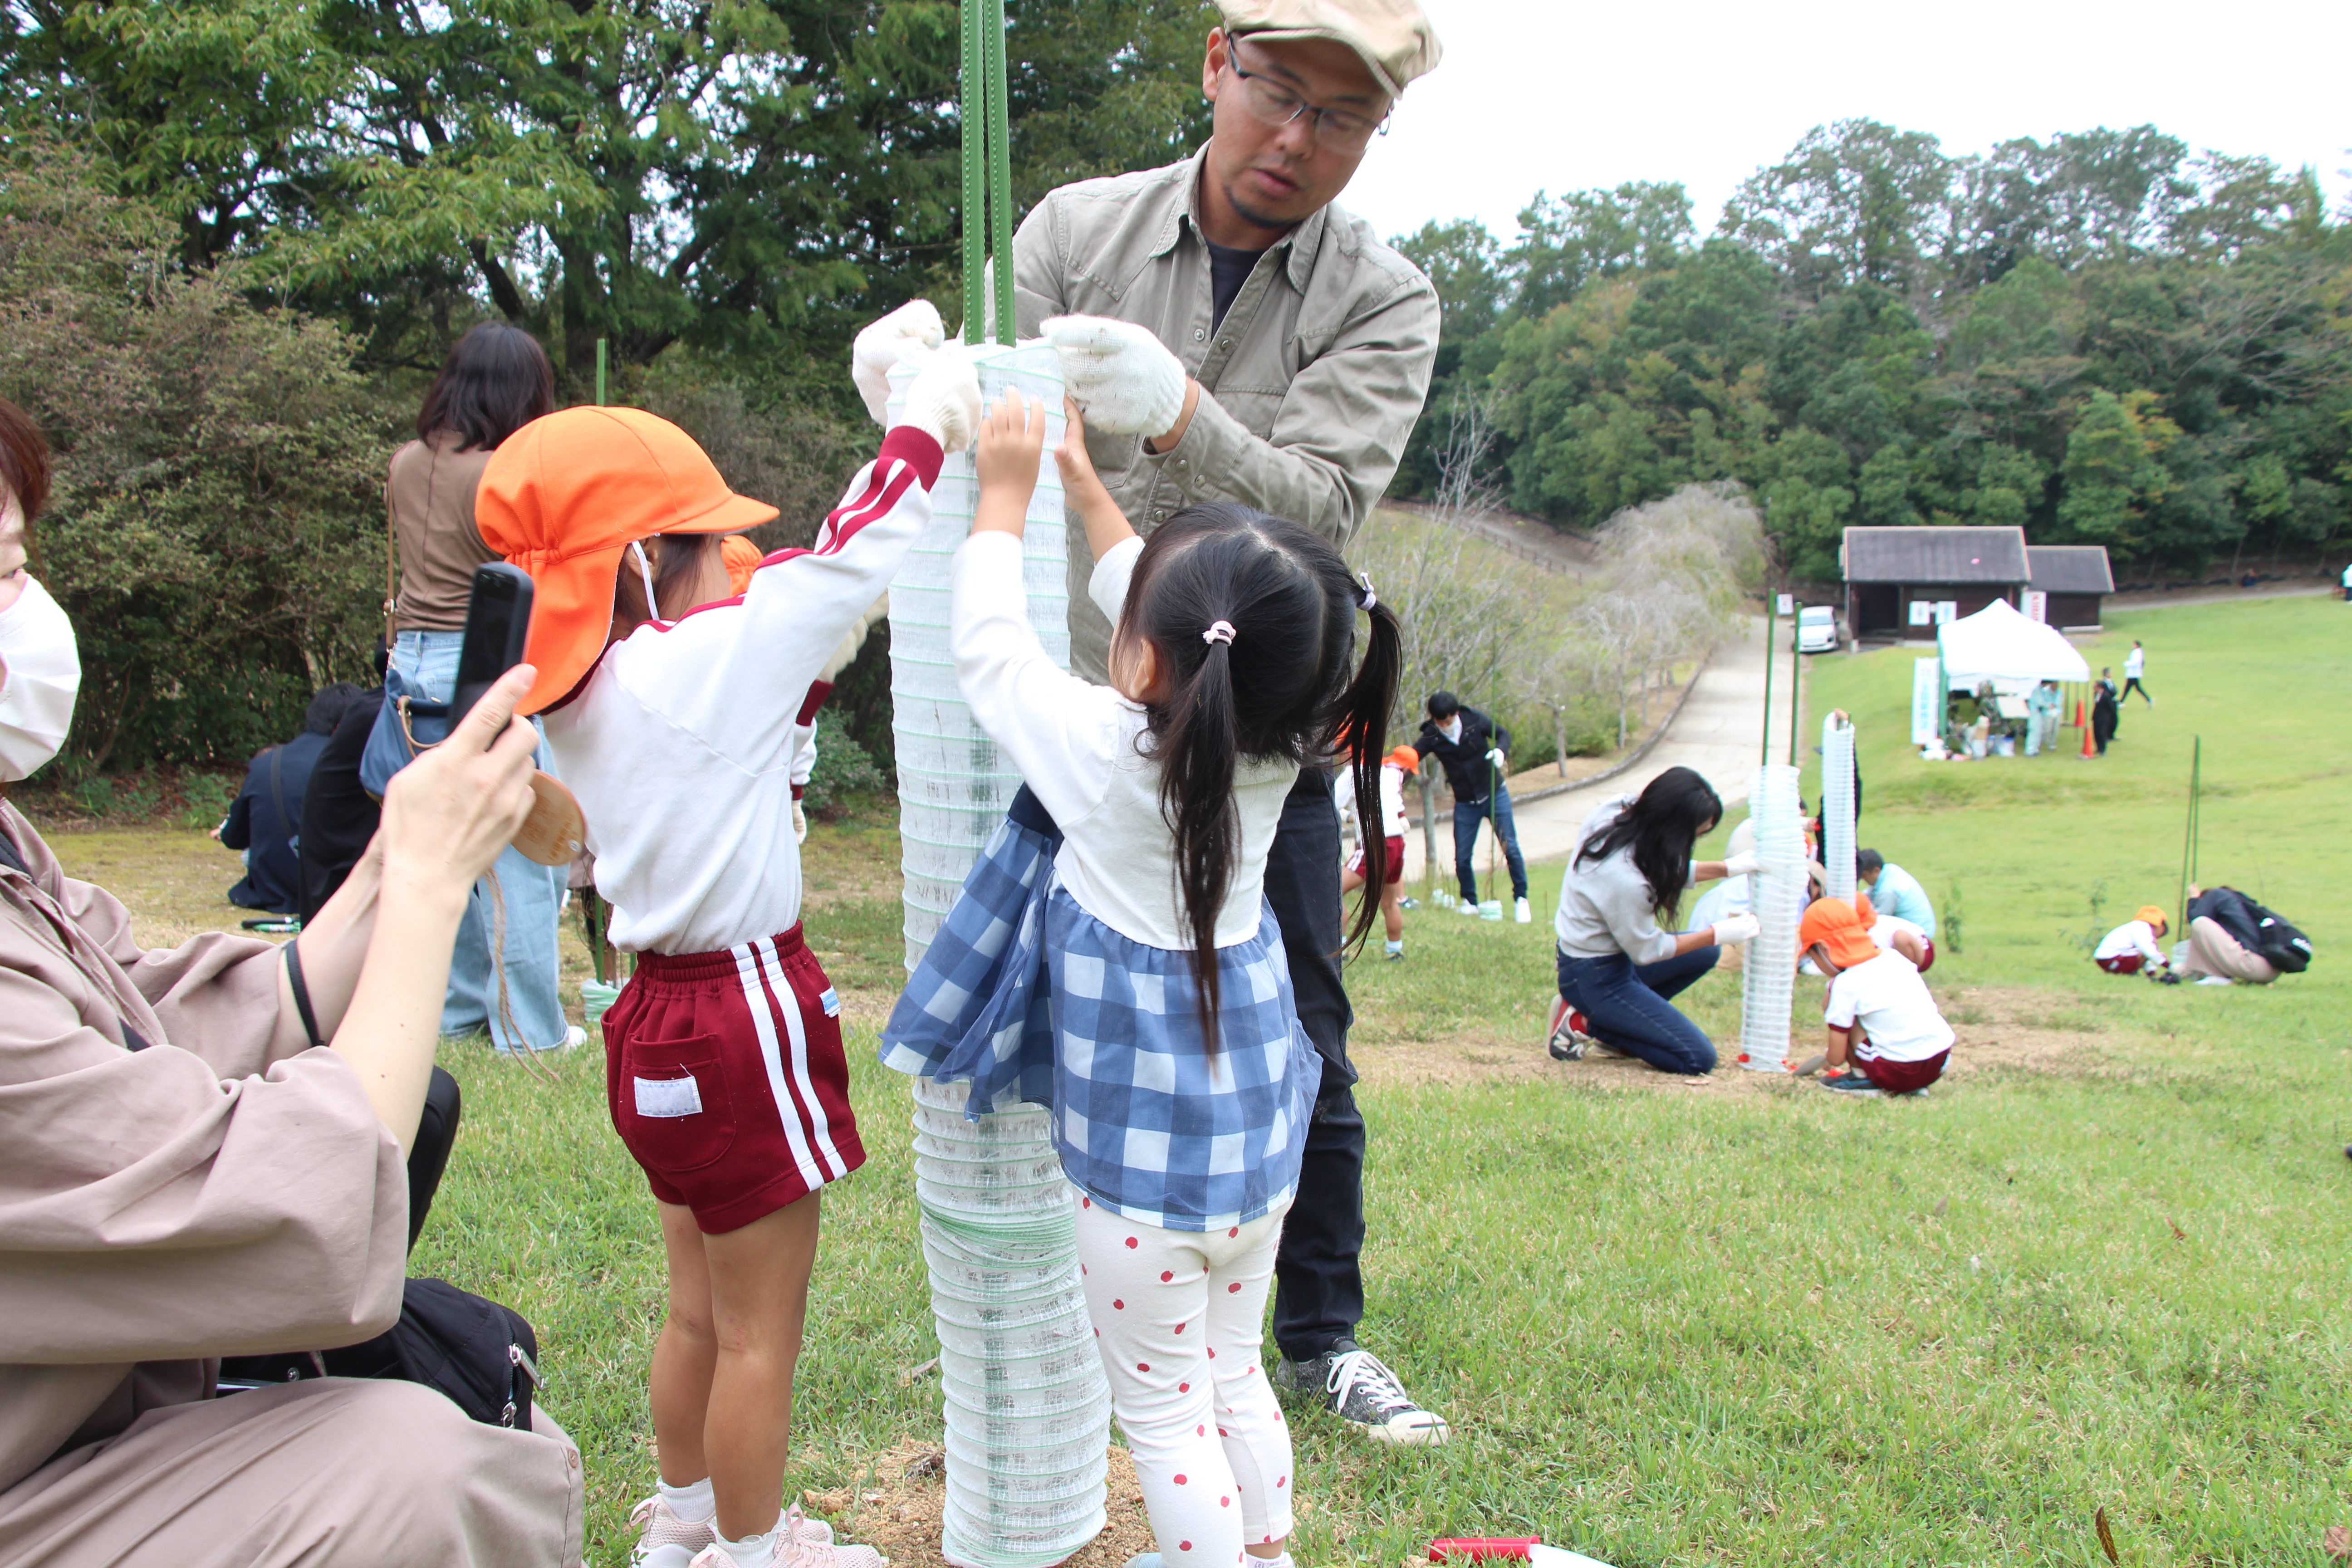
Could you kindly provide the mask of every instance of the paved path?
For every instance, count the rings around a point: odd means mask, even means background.
[[[1760,760],[1764,681],[1764,620],[1757,616],[1718,648],[1666,733],[1636,767],[1600,783],[1574,788],[1516,807],[1514,816],[1523,854],[1531,861],[1566,857],[1584,816],[1603,799],[1636,791],[1671,765],[1691,766],[1713,783],[1735,817],[1745,802],[1752,771]],[[1783,760],[1787,740],[1788,623],[1778,622],[1780,661],[1774,679],[1773,731]],[[1423,877],[1423,834],[1417,824],[1407,833],[1407,883],[1417,883]],[[1452,853],[1450,813],[1441,811],[1438,825],[1440,862],[1450,870]],[[1484,833],[1476,858],[1483,895],[1488,843]]]

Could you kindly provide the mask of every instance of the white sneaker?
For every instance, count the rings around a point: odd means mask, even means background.
[[[587,1038],[587,1033],[584,1027],[578,1026],[569,1026],[565,1037],[562,1044],[554,1048],[562,1050],[569,1050],[577,1048],[585,1045]]]
[[[1454,906],[1457,912],[1471,918],[1478,918],[1480,914],[1479,905],[1474,901],[1459,901]]]
[[[2227,986],[2233,984],[2231,977],[2217,974],[2207,974],[2200,977],[2196,983],[2200,985],[2215,985]]]
[[[774,1532],[771,1557],[760,1568],[888,1568],[888,1560],[871,1546],[838,1543],[828,1523],[805,1519],[797,1502],[787,1509]],[[733,1559],[714,1538],[712,1543],[694,1557],[688,1568],[737,1568]]]
[[[1515,900],[1515,919],[1517,923],[1524,924],[1532,923],[1532,915],[1529,900],[1521,896]]]
[[[636,1504],[629,1520],[641,1532],[629,1559],[630,1568],[688,1568],[697,1554],[712,1546],[716,1539],[715,1518],[694,1524],[678,1517],[658,1492]]]

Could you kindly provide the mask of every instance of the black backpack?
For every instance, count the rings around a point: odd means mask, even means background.
[[[404,1380],[437,1389],[479,1423],[529,1430],[534,1392],[540,1383],[536,1336],[530,1323],[511,1309],[457,1289],[440,1279],[410,1278],[405,1283],[401,1319],[387,1333],[349,1347],[316,1352],[286,1352],[224,1359],[217,1383],[222,1393],[322,1377]]]
[[[2255,950],[2283,973],[2300,973],[2306,969],[2313,954],[2312,944],[2304,932],[2265,908],[2255,905],[2258,915]]]

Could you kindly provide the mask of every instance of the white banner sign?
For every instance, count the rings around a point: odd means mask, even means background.
[[[1935,618],[1937,625],[1949,623],[1958,618],[1958,608],[1956,601],[1938,601],[1935,606]]]
[[[1911,742],[1916,745],[1924,744],[1940,737],[1943,700],[1940,658],[1916,660],[1911,718]]]
[[[2028,618],[2038,623],[2048,624],[2048,594],[2044,591],[2027,590],[2023,595],[2023,612]]]
[[[1793,594],[1782,593],[1778,595],[1777,613],[1781,616],[1793,616],[1796,608]]]
[[[1915,626],[1925,626],[1933,623],[1934,605],[1928,601],[1914,599],[1908,602],[1908,625]]]

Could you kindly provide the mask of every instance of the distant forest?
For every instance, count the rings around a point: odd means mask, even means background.
[[[1479,405],[1496,428],[1495,479],[1512,505],[1580,531],[1693,480],[1738,479],[1753,489],[1790,572],[1832,580],[1846,524],[2021,524],[2033,542],[2105,544],[2120,569],[2190,571],[2282,552],[2307,557],[2345,537],[2352,489],[2352,213],[2329,217],[2315,172],[2191,149],[2149,126],[2010,141],[1983,157],[1948,158],[1932,136],[1853,120],[1818,129],[1738,188],[1711,237],[1700,237],[1684,186],[1642,183],[1532,200],[1507,247],[1476,222],[1433,223],[1398,242],[1437,282],[1446,311],[1437,381],[1397,493],[1433,489],[1454,414]]]

